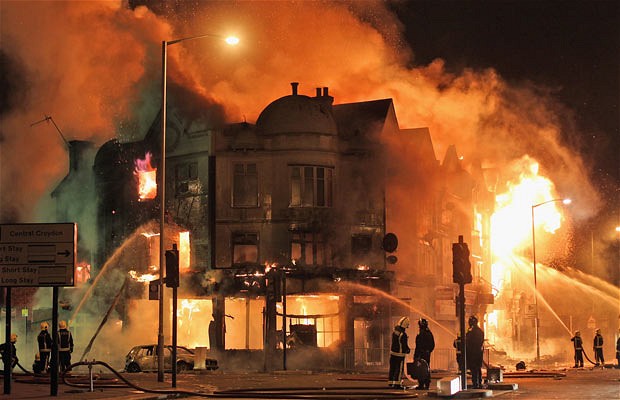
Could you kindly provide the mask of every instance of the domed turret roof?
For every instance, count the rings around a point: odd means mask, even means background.
[[[317,97],[311,97],[297,94],[297,83],[292,83],[293,89],[293,93],[278,99],[269,104],[261,113],[257,120],[256,125],[259,131],[263,134],[267,135],[293,133],[314,133],[330,135],[337,135],[337,126],[332,113],[332,106],[333,98],[327,95],[327,90],[325,87],[322,95],[317,89]]]

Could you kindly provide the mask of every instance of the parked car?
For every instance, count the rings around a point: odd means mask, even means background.
[[[157,344],[150,344],[148,345],[139,345],[132,348],[126,356],[125,371],[127,372],[158,371]],[[176,362],[177,368],[177,372],[183,372],[194,369],[195,364],[195,357],[194,350],[183,346],[177,346],[177,358]],[[172,371],[172,366],[171,362],[172,348],[171,344],[164,346],[164,371]],[[214,370],[218,368],[218,361],[209,357],[204,360],[204,365],[207,370]]]

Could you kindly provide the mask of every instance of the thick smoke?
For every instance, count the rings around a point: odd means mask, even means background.
[[[229,122],[254,121],[267,103],[288,93],[288,81],[300,81],[310,94],[313,87],[329,86],[338,103],[393,97],[401,128],[429,126],[438,158],[442,158],[448,146],[455,144],[466,163],[475,158],[487,166],[500,167],[511,159],[527,154],[537,159],[560,188],[568,187],[589,206],[588,215],[599,205],[582,160],[559,140],[566,112],[539,88],[510,86],[494,70],[466,70],[458,75],[447,73],[439,58],[427,66],[409,67],[414,55],[401,36],[402,24],[379,2],[350,2],[188,2],[178,3],[66,2],[3,2],[2,24],[3,50],[10,64],[21,60],[25,81],[14,80],[13,93],[29,93],[25,106],[8,110],[2,118],[2,185],[20,183],[16,190],[2,191],[2,219],[29,220],[36,199],[46,195],[67,171],[67,155],[60,138],[50,127],[29,125],[50,114],[70,139],[89,139],[98,143],[116,136],[124,140],[139,140],[155,117],[160,103],[161,41],[203,34],[237,34],[243,41],[235,48],[229,48],[212,38],[188,41],[169,47],[169,68],[172,102],[179,105],[202,99],[205,108],[221,104],[204,115],[220,115],[222,107]],[[182,93],[194,93],[193,98]]]
[[[155,118],[161,104],[161,41],[206,34],[226,35],[232,32],[241,38],[241,44],[232,49],[212,38],[188,41],[169,47],[168,68],[171,102],[180,109],[192,104],[191,116],[211,119],[213,123],[246,121],[254,123],[265,105],[289,92],[289,81],[301,82],[301,94],[312,94],[314,87],[328,86],[336,104],[387,98],[393,98],[400,128],[429,127],[437,158],[441,160],[451,144],[464,159],[465,168],[475,161],[484,167],[500,170],[514,160],[529,155],[541,164],[541,173],[551,178],[559,189],[568,189],[583,215],[593,214],[600,202],[589,180],[587,169],[579,155],[561,142],[561,131],[572,128],[571,115],[541,88],[530,85],[515,86],[508,83],[493,70],[465,70],[457,74],[447,72],[440,58],[427,65],[413,66],[415,49],[409,49],[401,33],[402,24],[386,7],[385,2],[219,2],[126,2],[105,0],[84,2],[38,1],[2,2],[1,25],[3,73],[3,90],[0,133],[0,221],[5,222],[31,222],[39,199],[46,198],[68,171],[68,155],[63,141],[50,125],[29,126],[50,114],[68,139],[91,140],[98,145],[115,137],[123,141],[140,140]],[[414,177],[424,175],[402,157],[403,169],[410,168]],[[411,184],[392,194],[406,198]],[[405,210],[391,210],[391,216],[407,215]]]

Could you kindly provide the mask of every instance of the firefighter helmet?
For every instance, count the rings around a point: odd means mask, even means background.
[[[600,334],[601,332],[601,330],[600,329],[596,329],[595,332],[596,334]]]
[[[407,328],[409,327],[410,323],[410,319],[407,317],[401,317],[398,322],[398,326],[399,326],[406,329]]]
[[[468,321],[469,326],[472,327],[477,325],[478,323],[478,319],[475,315],[471,315]]]
[[[422,318],[420,318],[418,322],[418,324],[421,329],[425,329],[428,328],[428,321],[426,319]]]
[[[48,330],[49,326],[47,322],[43,322],[40,324],[41,330]]]
[[[575,331],[575,335],[576,337],[580,337],[580,331],[576,330],[578,331]]]
[[[17,340],[18,335],[14,333],[13,332],[10,336],[10,341],[11,343],[15,343]]]
[[[63,320],[62,320],[60,321],[59,322],[59,329],[66,329],[67,327],[67,322]]]

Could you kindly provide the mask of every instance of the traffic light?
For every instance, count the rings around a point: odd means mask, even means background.
[[[471,267],[469,258],[470,254],[467,244],[462,242],[462,236],[459,236],[459,243],[452,243],[453,261],[453,282],[463,284],[472,282]]]
[[[173,250],[166,250],[165,254],[166,262],[166,274],[165,281],[167,287],[172,288],[179,287],[179,253],[176,244],[173,244]]]

